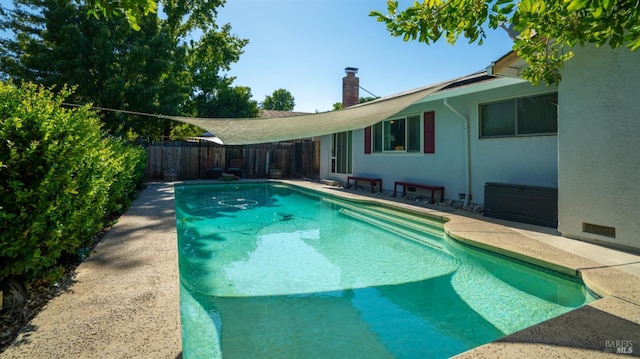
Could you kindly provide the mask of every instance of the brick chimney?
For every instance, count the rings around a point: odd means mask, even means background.
[[[346,108],[355,105],[359,103],[359,78],[354,75],[358,72],[358,68],[350,67],[345,68],[346,75],[343,79],[342,98],[342,108]]]

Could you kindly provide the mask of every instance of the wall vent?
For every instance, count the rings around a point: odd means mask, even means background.
[[[582,223],[583,231],[583,232],[588,233],[614,238],[616,237],[615,228],[613,227],[606,226],[588,223]]]

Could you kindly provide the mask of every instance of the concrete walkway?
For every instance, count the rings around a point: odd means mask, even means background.
[[[89,258],[78,267],[75,282],[61,294],[50,301],[43,311],[34,318],[28,327],[4,353],[0,354],[0,358],[177,358],[181,352],[177,255],[173,185],[165,183],[150,183],[130,209],[107,234]]]
[[[177,256],[173,185],[169,183],[151,183],[103,240],[89,259],[78,267],[75,283],[50,302],[0,358],[176,358],[181,356]],[[308,182],[291,182],[294,184],[366,201],[384,202],[419,210],[429,215],[448,219],[444,229],[455,239],[568,274],[581,276],[590,289],[604,298],[571,312],[459,355],[459,358],[568,357],[609,357],[618,351],[637,356],[640,352],[640,256],[625,253],[561,237],[555,231],[545,228],[489,219],[436,206],[418,206],[386,196],[366,194],[358,191],[340,189]]]

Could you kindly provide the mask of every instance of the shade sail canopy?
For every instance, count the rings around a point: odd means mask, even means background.
[[[191,124],[210,132],[224,144],[235,145],[275,142],[323,135],[364,128],[372,125],[391,117],[417,101],[435,92],[453,82],[453,81],[442,83],[417,89],[353,106],[343,110],[303,115],[262,118],[197,118],[173,116],[161,116],[165,118]]]

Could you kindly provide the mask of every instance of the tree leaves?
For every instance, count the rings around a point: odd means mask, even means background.
[[[140,30],[134,32],[123,16],[112,16],[96,18],[86,16],[87,6],[100,2],[125,6],[127,2],[96,0],[92,2],[78,1],[81,5],[68,1],[18,0],[15,8],[0,14],[0,26],[17,34],[17,39],[0,39],[0,69],[4,76],[15,80],[35,82],[58,89],[69,84],[77,87],[67,102],[79,104],[92,104],[97,107],[153,114],[196,116],[201,108],[211,108],[214,103],[227,102],[232,99],[243,102],[227,107],[241,109],[242,114],[257,114],[257,105],[245,96],[226,96],[237,90],[224,91],[232,85],[233,79],[219,74],[238,61],[248,41],[232,34],[230,25],[217,26],[215,16],[218,8],[225,0],[198,1],[182,0],[161,0],[163,16],[149,15],[135,18]],[[178,123],[168,120],[160,120],[114,112],[104,112],[102,118],[103,128],[111,134],[156,140],[169,139]],[[181,126],[179,133],[186,135],[194,135],[201,132],[198,128]],[[221,102],[215,99],[220,94],[226,97]]]
[[[589,42],[600,46],[608,43],[611,48],[625,46],[634,51],[640,47],[640,8],[634,0],[514,0],[480,1],[450,0],[448,1],[426,1],[418,3],[403,11],[398,10],[398,2],[388,1],[388,14],[372,11],[369,15],[384,23],[392,36],[402,36],[404,40],[417,40],[426,44],[437,41],[443,33],[448,43],[454,44],[461,36],[467,38],[470,43],[476,42],[481,45],[486,35],[482,26],[487,25],[491,28],[496,28],[506,23],[510,24],[520,35],[515,39],[513,48],[529,65],[523,76],[535,84],[558,84],[561,79],[560,70],[565,62],[571,57],[570,52],[562,52],[563,48],[579,45]]]
[[[564,0],[566,4],[567,3],[568,3],[567,8],[568,11],[575,11],[580,10],[585,8],[590,1],[591,0]]]
[[[157,2],[154,0],[86,0],[86,4],[88,5],[87,14],[96,18],[97,19],[103,18],[108,19],[113,16],[124,15],[132,29],[138,32],[141,28],[139,22],[143,16],[147,16],[151,13],[156,13],[157,9]],[[83,0],[76,0],[76,4],[82,4]]]
[[[270,110],[289,111],[293,111],[295,104],[295,100],[292,94],[288,91],[284,89],[276,89],[272,95],[267,95],[265,99],[261,104],[262,109]]]

